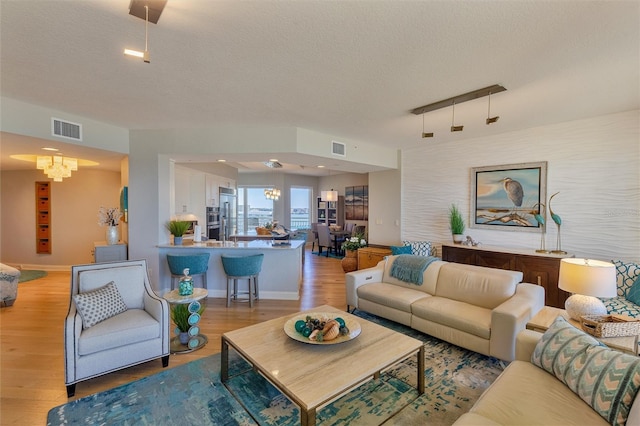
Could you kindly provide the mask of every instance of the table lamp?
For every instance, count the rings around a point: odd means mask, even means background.
[[[597,297],[610,298],[617,296],[616,277],[615,265],[610,263],[596,260],[586,259],[567,258],[561,260],[560,266],[558,287],[562,290],[573,293],[565,302],[565,309],[570,317],[575,320],[580,321],[580,317],[584,315],[606,315],[607,311],[602,301]]]

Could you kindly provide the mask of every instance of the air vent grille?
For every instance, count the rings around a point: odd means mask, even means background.
[[[52,135],[60,137],[74,140],[78,141],[82,141],[82,125],[80,124],[61,120],[56,118],[52,118]]]
[[[346,149],[345,144],[340,142],[334,141],[332,141],[332,151],[331,151],[333,155],[342,156],[346,156]]]

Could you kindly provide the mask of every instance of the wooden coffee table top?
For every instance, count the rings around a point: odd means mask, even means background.
[[[377,374],[383,369],[398,362],[415,353],[424,345],[421,341],[365,320],[327,305],[225,333],[222,337],[224,346],[225,340],[268,379],[304,410],[314,409],[326,403]],[[334,313],[348,321],[357,321],[361,326],[362,330],[359,336],[349,341],[331,345],[314,345],[297,341],[287,336],[284,331],[286,320],[306,312],[310,313],[317,312]]]

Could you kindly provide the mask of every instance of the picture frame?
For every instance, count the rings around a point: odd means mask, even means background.
[[[345,220],[368,220],[368,185],[362,186],[351,186],[345,188]]]
[[[470,228],[512,231],[541,232],[541,226],[533,215],[541,210],[540,204],[546,203],[547,161],[535,162],[493,166],[477,167],[471,168],[471,174],[470,178],[472,183]]]

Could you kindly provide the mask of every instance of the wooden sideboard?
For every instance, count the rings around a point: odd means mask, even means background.
[[[376,266],[385,256],[391,255],[391,250],[387,248],[369,247],[358,248],[358,269],[364,269]]]
[[[558,289],[558,278],[561,258],[574,257],[568,254],[562,255],[537,253],[533,250],[529,251],[523,250],[492,247],[473,247],[462,245],[442,244],[442,259],[446,261],[480,266],[519,271],[523,272],[523,282],[537,284],[545,288],[545,305],[564,309],[564,302],[571,294]]]

